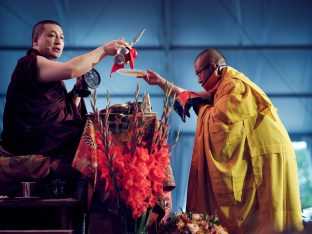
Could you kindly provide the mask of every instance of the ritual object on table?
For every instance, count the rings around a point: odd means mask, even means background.
[[[135,112],[135,108],[137,108],[137,112],[141,113],[142,112],[144,111],[144,113],[147,114],[151,113],[152,111],[151,103],[149,94],[144,94],[143,97],[142,102],[136,102],[138,103],[132,102],[130,102],[130,101],[124,104],[116,104],[109,107],[109,113],[112,114],[132,114]],[[106,109],[102,110],[101,109],[100,113],[105,113],[106,111]]]

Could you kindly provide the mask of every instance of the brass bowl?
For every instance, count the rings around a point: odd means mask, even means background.
[[[133,114],[135,109],[135,104],[130,102],[126,104],[116,104],[110,107],[109,108],[109,113],[112,114]],[[138,104],[138,112],[141,112],[142,110],[142,104],[140,101]],[[101,109],[100,113],[105,113],[106,111],[106,109],[102,110]]]
[[[128,114],[129,112],[129,105],[127,104],[116,104],[114,105],[110,107],[109,106],[110,113],[123,114]]]

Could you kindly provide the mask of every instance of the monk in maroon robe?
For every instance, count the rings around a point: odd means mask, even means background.
[[[89,71],[107,55],[114,56],[117,50],[129,45],[122,40],[113,40],[99,47],[88,53],[76,57],[66,62],[54,61],[61,56],[64,46],[64,35],[61,27],[57,22],[50,20],[45,20],[38,23],[34,26],[32,36],[32,47],[25,56],[19,60],[14,71],[7,91],[2,137],[2,146],[15,155],[38,154],[61,159],[65,164],[70,164],[73,158],[81,136],[84,127],[86,108],[83,100],[74,92],[82,86],[82,75]],[[68,93],[64,84],[63,80],[72,79],[77,77],[77,81],[72,92]]]

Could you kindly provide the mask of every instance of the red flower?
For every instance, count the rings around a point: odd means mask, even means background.
[[[147,162],[150,158],[150,156],[147,148],[140,147],[136,147],[136,154],[138,158],[140,161],[144,161]]]
[[[167,178],[166,175],[166,168],[171,164],[169,160],[170,156],[168,152],[169,144],[166,143],[166,139],[162,138],[160,132],[156,132],[150,151],[145,144],[133,146],[133,140],[128,141],[126,146],[121,146],[117,147],[110,144],[108,147],[103,144],[102,135],[97,131],[96,136],[96,140],[98,148],[99,168],[101,172],[101,177],[105,179],[105,191],[110,191],[113,195],[118,192],[123,203],[128,205],[131,209],[133,218],[138,218],[150,207],[154,207],[157,201],[158,197],[163,195],[163,185]],[[106,138],[106,142],[110,142],[111,138]],[[157,137],[159,139],[157,143],[154,141]],[[133,131],[130,136],[134,137]],[[108,150],[108,155],[104,152]]]

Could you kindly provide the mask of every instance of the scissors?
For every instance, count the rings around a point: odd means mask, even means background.
[[[126,47],[129,51],[140,39],[144,33],[146,29],[147,28],[143,28],[135,37],[129,45],[130,46],[126,46]]]
[[[129,46],[130,48],[136,44],[140,39],[144,33],[146,29],[147,28],[143,28],[135,37],[132,41]]]

